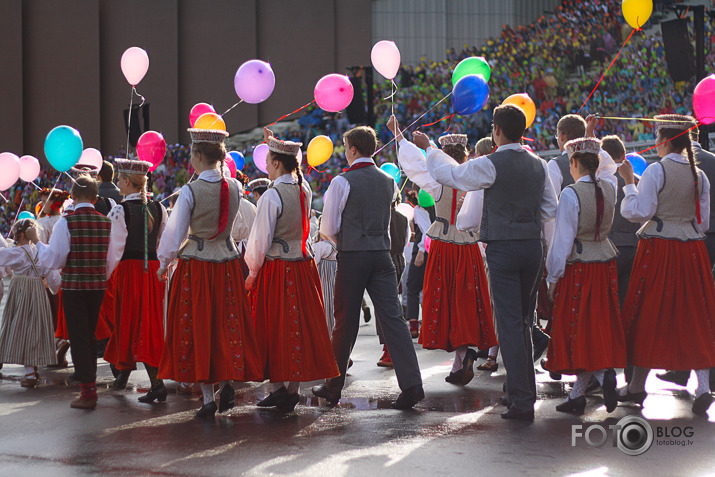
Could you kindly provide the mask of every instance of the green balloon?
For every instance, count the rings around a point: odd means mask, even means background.
[[[490,67],[487,61],[482,57],[470,57],[461,61],[454,69],[452,77],[452,84],[454,85],[463,77],[468,75],[477,74],[482,75],[487,82],[489,81],[491,73]]]
[[[421,207],[425,208],[430,207],[435,205],[435,202],[433,197],[423,189],[420,189],[419,193],[418,194],[418,203]]]

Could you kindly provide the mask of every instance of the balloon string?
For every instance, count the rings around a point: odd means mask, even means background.
[[[24,204],[24,197],[23,197],[19,206],[14,220],[12,221],[15,222],[16,222],[18,218],[20,213],[21,213],[23,202]]]
[[[168,200],[180,193],[181,189],[173,193],[167,197],[161,200],[161,202],[167,201]],[[191,183],[194,178],[196,174],[194,173],[186,184]]]
[[[315,170],[317,172],[321,173],[325,173],[328,169],[326,168],[325,170],[321,171],[316,168],[312,166],[308,165],[308,172],[309,174],[311,170]]]
[[[133,96],[135,89],[133,85],[130,94],[130,102],[128,114],[127,127],[127,137],[126,158],[128,159],[130,154],[129,150],[130,142],[130,131],[131,119],[133,103]]]
[[[621,48],[618,52],[615,57],[601,77],[589,95],[581,106],[577,112],[579,112],[584,107],[596,90],[610,69],[616,61],[628,42],[631,38],[634,33],[641,30],[640,26],[638,29],[633,29]]]
[[[692,130],[697,128],[700,126],[700,122],[694,126],[688,129],[677,135],[672,138],[657,144],[653,146],[638,152],[635,154],[641,154],[648,151],[653,149],[659,146],[667,143],[675,139],[676,138],[688,133]]]
[[[409,129],[413,126],[419,121],[426,115],[450,96],[451,96],[452,92],[451,92],[446,95],[440,100],[427,110],[409,125],[403,129],[403,132]],[[386,147],[393,142],[396,138],[394,137],[376,151],[372,156],[373,157],[383,150]]]
[[[406,178],[401,188],[400,189],[400,193],[401,195],[406,185],[409,180],[409,178]]]
[[[57,185],[59,182],[62,176],[62,174],[58,174],[57,180],[56,181],[49,193],[48,198],[44,203],[43,206],[38,215],[38,218],[42,217],[42,215],[44,212],[46,208],[52,197],[52,195],[56,189]]]
[[[420,128],[422,128],[429,127],[438,123],[445,120],[450,120],[454,117],[456,113],[444,117],[434,122],[426,124],[421,125]]]
[[[144,104],[146,100],[145,97],[137,92],[135,87],[133,87],[133,93],[140,98],[141,98],[141,104],[138,105],[138,108],[141,108]]]
[[[683,123],[690,123],[693,121],[687,121],[663,119],[647,118],[643,118],[621,117],[605,117],[597,116],[597,119],[625,120],[631,120],[651,122],[660,122]]]
[[[211,129],[216,122],[220,119],[223,119],[223,115],[224,117],[225,115],[236,107],[243,102],[242,98],[240,101],[236,103],[225,111],[225,112],[218,116],[214,121],[207,129]]]
[[[270,127],[276,124],[280,121],[296,113],[309,106],[316,101],[314,100],[302,106],[294,111],[283,116],[282,116],[272,123],[264,127]]]
[[[36,190],[41,190],[43,189],[38,186],[38,185],[34,183],[34,181],[28,183],[31,184],[35,187]]]
[[[521,137],[522,140],[530,142],[534,142],[536,140],[531,138],[525,137]]]
[[[394,115],[394,98],[397,91],[397,86],[394,81],[394,79],[391,79],[391,93],[390,97],[391,103],[391,115],[395,116]],[[399,163],[398,156],[398,144],[396,140],[394,144],[395,152],[395,163],[397,163],[399,169],[402,174],[402,168]]]

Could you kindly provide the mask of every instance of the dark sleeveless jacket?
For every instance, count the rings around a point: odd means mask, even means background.
[[[143,212],[143,204],[141,200],[131,200],[122,202],[128,233],[126,244],[122,260],[128,260],[132,259],[139,260],[144,260],[144,232],[145,222]],[[147,238],[148,260],[157,260],[156,250],[159,232],[162,221],[162,205],[154,200],[147,203],[147,210],[154,220],[153,227]]]

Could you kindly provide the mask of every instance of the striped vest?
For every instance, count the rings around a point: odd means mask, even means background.
[[[70,249],[65,266],[62,271],[62,290],[106,290],[106,273],[107,253],[110,239],[111,225],[111,220],[92,209],[83,207],[65,216],[70,234]]]

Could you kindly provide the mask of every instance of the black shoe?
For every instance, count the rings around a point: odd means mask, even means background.
[[[568,400],[556,406],[556,410],[560,412],[564,412],[571,413],[578,415],[583,415],[586,405],[586,400],[585,396],[579,396],[578,398],[572,399],[569,396]]]
[[[529,421],[534,421],[534,410],[526,411],[522,411],[518,410],[512,405],[509,409],[501,414],[501,418],[506,419],[512,420]]]
[[[114,378],[116,379],[119,375],[120,371],[117,369],[115,365],[110,363],[109,365],[110,371],[111,371]]]
[[[414,405],[420,401],[425,397],[422,385],[415,385],[403,391],[391,405],[392,409],[407,410],[412,409]]]
[[[217,407],[216,402],[212,401],[207,404],[204,404],[196,414],[195,417],[197,418],[208,419],[213,418],[217,411]]]
[[[363,318],[365,323],[366,323],[370,322],[372,317],[371,314],[371,310],[369,307],[365,307],[362,309],[363,313]]]
[[[220,412],[224,412],[234,407],[235,405],[235,392],[233,387],[228,383],[223,387],[220,393],[220,397],[218,411]]]
[[[289,413],[293,411],[300,400],[299,394],[297,393],[286,394],[286,395],[277,406],[280,411],[284,413]]]
[[[542,359],[540,362],[542,368],[548,372],[551,379],[555,381],[559,381],[562,379],[562,375],[558,373],[553,372],[549,370],[548,369],[548,363],[546,359]]]
[[[284,386],[272,392],[265,398],[257,403],[257,406],[262,407],[271,407],[276,406],[288,395],[287,390]]]
[[[506,396],[506,395],[499,397],[499,403],[504,406],[508,408],[511,406],[511,403]]]
[[[621,394],[620,389],[617,393],[617,402],[632,402],[641,406],[644,407],[643,404],[644,401],[647,396],[647,392],[644,391],[639,393],[632,393],[626,389],[626,394]]]
[[[672,371],[668,371],[664,373],[657,373],[656,377],[663,381],[670,382],[683,387],[687,386],[688,380],[689,380],[690,372]]]
[[[475,351],[471,349],[468,349],[465,357],[462,362],[463,366],[461,370],[462,372],[462,377],[461,384],[466,385],[473,379],[474,375],[473,365],[476,358],[475,355]]]
[[[590,393],[596,390],[601,387],[601,386],[597,379],[592,375],[589,380],[589,381],[585,390],[585,393]]]
[[[341,397],[341,393],[339,392],[335,393],[328,390],[326,384],[321,385],[312,387],[312,393],[317,397],[324,398],[329,404],[334,405],[338,403]]]
[[[452,384],[462,384],[462,380],[463,370],[461,369],[454,372],[450,372],[450,373],[446,378],[445,376],[445,381]]]
[[[533,360],[536,361],[541,357],[548,347],[550,336],[544,332],[541,328],[536,325],[533,325],[532,330],[533,352]]]
[[[707,415],[707,412],[714,399],[710,393],[703,393],[700,397],[696,398],[692,406],[692,412],[697,415]]]
[[[155,389],[150,390],[147,394],[143,396],[138,398],[139,402],[152,404],[156,400],[160,402],[165,402],[167,398],[168,392],[166,388],[163,383]]]
[[[613,412],[617,406],[618,400],[618,396],[616,388],[617,383],[616,380],[616,372],[612,369],[607,369],[604,374],[602,389],[603,389],[604,402],[608,413]]]
[[[123,390],[126,388],[131,371],[129,370],[119,371],[118,375],[115,379],[112,385],[113,389],[119,390]]]
[[[480,350],[482,349],[475,351],[475,359],[487,359],[488,357],[488,349]]]

